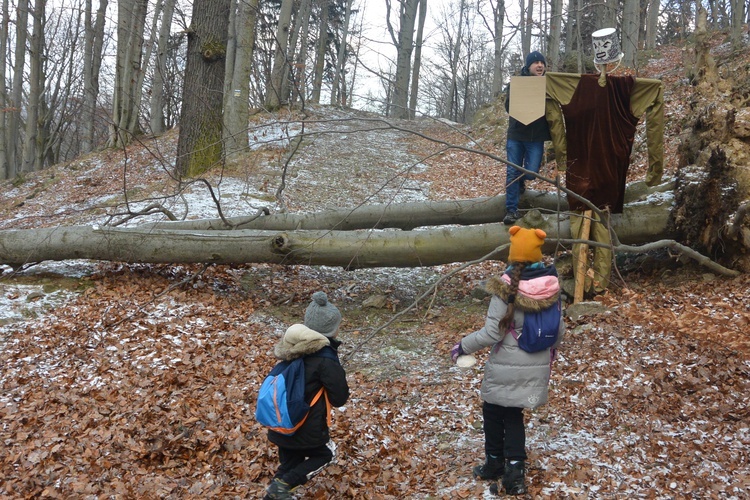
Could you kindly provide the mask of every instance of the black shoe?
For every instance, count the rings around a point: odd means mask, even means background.
[[[522,181],[519,186],[519,194],[521,194],[521,195],[525,193],[526,187],[525,189],[525,185]]]
[[[279,479],[274,479],[266,490],[266,494],[265,499],[272,500],[290,500],[293,498],[291,492],[290,486],[285,482]]]
[[[478,465],[473,468],[473,477],[484,480],[496,480],[502,477],[504,472],[504,460],[501,458],[496,458],[488,457],[484,464]]]
[[[525,483],[525,462],[520,460],[506,460],[505,465],[505,470],[502,479],[502,484],[507,495],[520,495],[526,493],[527,489]]]
[[[522,218],[522,214],[517,210],[513,210],[515,211],[508,211],[505,216],[502,222],[506,225],[513,225],[517,220]]]

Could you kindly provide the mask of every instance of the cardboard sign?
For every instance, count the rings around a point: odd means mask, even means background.
[[[510,94],[509,115],[526,126],[541,117],[545,116],[546,77],[532,76],[512,76],[510,83]]]

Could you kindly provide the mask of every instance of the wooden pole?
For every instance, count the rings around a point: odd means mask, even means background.
[[[584,288],[586,275],[588,244],[580,244],[576,254],[577,259],[574,278],[575,285],[574,298],[574,303],[582,301],[584,296]],[[577,238],[584,240],[589,238],[592,213],[592,210],[586,210],[583,214],[583,223],[581,233]]]

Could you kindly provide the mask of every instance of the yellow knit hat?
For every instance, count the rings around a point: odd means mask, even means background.
[[[542,248],[546,234],[542,229],[526,229],[519,226],[513,226],[509,229],[510,241],[509,262],[538,262],[542,260]]]

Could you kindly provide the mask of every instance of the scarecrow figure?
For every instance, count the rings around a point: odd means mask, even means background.
[[[566,188],[589,200],[604,213],[604,220],[584,203],[572,198],[568,200],[572,212],[570,224],[572,237],[611,244],[608,215],[622,213],[627,173],[637,125],[641,116],[646,115],[646,130],[649,164],[646,180],[648,186],[657,185],[661,180],[663,169],[663,86],[660,80],[610,75],[618,67],[623,55],[620,51],[613,27],[593,32],[594,62],[599,74],[585,74],[547,73],[545,114],[549,125],[559,171],[566,171]],[[590,293],[602,293],[608,288],[612,262],[611,248],[595,247],[593,254],[593,274],[583,285],[581,275],[576,274],[576,288]],[[573,247],[574,268],[579,268],[581,259],[587,259],[586,246],[578,244]]]

